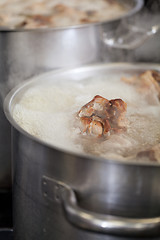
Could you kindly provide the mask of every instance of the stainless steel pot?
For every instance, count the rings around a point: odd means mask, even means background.
[[[32,80],[12,90],[6,98],[4,104],[4,110],[7,117],[13,128],[12,134],[13,140],[13,216],[15,240],[31,240],[42,239],[46,240],[51,239],[66,240],[70,239],[79,240],[85,239],[90,240],[103,240],[120,239],[117,237],[108,236],[108,234],[131,236],[133,240],[135,236],[143,236],[150,237],[154,235],[160,236],[160,165],[155,162],[146,163],[144,162],[123,162],[115,160],[102,159],[76,154],[72,152],[49,145],[25,132],[14,120],[12,114],[15,105],[20,97],[24,94],[25,90],[42,82],[55,81],[68,79],[79,80],[83,80],[101,75],[106,75],[113,72],[119,75],[139,73],[148,69],[160,70],[160,65],[152,64],[108,64],[95,65],[68,70],[50,72]],[[121,240],[126,239],[122,237]]]
[[[86,64],[87,63],[93,63],[102,61],[103,44],[102,35],[103,30],[102,23],[90,24],[81,26],[58,29],[34,30],[16,30],[0,28],[0,107],[0,147],[0,163],[1,167],[0,174],[0,188],[6,188],[11,187],[10,162],[10,154],[11,156],[10,147],[10,127],[6,120],[2,110],[3,99],[9,91],[11,89],[19,83],[30,77],[49,70],[58,68],[73,67]],[[131,10],[128,12],[121,18],[103,24],[108,30],[116,28],[122,19],[132,15],[139,11],[143,5],[143,0],[126,0],[122,2],[132,7]]]

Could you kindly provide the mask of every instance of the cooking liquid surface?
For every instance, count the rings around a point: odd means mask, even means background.
[[[21,0],[0,0],[0,26],[8,27],[12,28],[28,29],[40,28],[57,27],[61,27],[72,26],[81,24],[97,22],[106,21],[120,17],[127,13],[130,9],[128,6],[120,4],[119,1],[101,0],[80,0],[82,1],[74,0],[68,0],[70,1],[62,0],[29,0],[25,1]]]
[[[39,84],[27,90],[19,101],[15,106],[13,112],[13,116],[17,123],[25,130],[32,135],[54,146],[77,153],[84,153],[105,158],[127,160],[133,159],[139,161],[137,157],[138,152],[146,150],[159,143],[160,137],[160,104],[158,100],[138,92],[135,86],[125,83],[117,76],[106,75],[98,77],[86,79],[79,81],[68,80],[54,82],[46,84]],[[112,99],[120,98],[127,103],[127,110],[126,114],[127,124],[126,123],[127,131],[120,133],[112,134],[109,138],[98,138],[82,134],[79,127],[79,122],[76,116],[81,107],[92,99],[96,95],[101,95],[109,100]],[[149,160],[145,156],[143,160]]]

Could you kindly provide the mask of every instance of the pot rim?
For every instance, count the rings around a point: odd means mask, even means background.
[[[14,119],[11,113],[11,109],[12,103],[17,94],[32,84],[37,82],[45,77],[49,76],[53,74],[54,76],[62,74],[69,73],[70,71],[75,72],[79,70],[88,70],[94,68],[104,68],[102,69],[109,68],[122,67],[127,66],[127,68],[131,67],[133,68],[134,67],[140,70],[143,68],[153,69],[158,70],[160,71],[160,64],[150,63],[129,63],[121,62],[119,63],[103,63],[87,65],[79,67],[70,68],[54,70],[30,78],[24,82],[19,84],[10,91],[7,95],[4,100],[3,107],[4,112],[6,117],[10,123],[12,127],[13,127],[21,133],[32,140],[41,144],[42,145],[55,150],[62,152],[62,151],[73,156],[77,156],[81,158],[88,158],[100,161],[110,162],[112,163],[126,165],[156,167],[160,167],[160,163],[150,161],[146,162],[144,161],[138,162],[135,160],[126,160],[118,159],[120,160],[112,159],[106,159],[102,157],[97,157],[89,154],[77,153],[73,151],[67,150],[57,146],[55,146],[40,139],[32,135],[19,126],[19,125]]]
[[[97,26],[103,24],[105,24],[113,22],[120,20],[121,20],[134,14],[141,10],[144,5],[144,0],[132,0],[135,2],[135,6],[121,16],[107,21],[103,21],[92,23],[82,24],[70,26],[63,27],[59,27],[43,28],[35,28],[31,29],[17,28],[18,29],[8,27],[6,26],[0,26],[0,32],[7,32],[5,33],[14,32],[46,32],[55,31],[71,29],[76,29],[88,27],[93,26]]]

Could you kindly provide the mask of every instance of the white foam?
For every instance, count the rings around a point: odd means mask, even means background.
[[[143,150],[159,142],[160,138],[160,105],[151,105],[146,101],[146,97],[138,93],[134,87],[123,82],[118,77],[104,76],[103,77],[88,79],[80,81],[70,81],[52,83],[40,85],[40,84],[26,91],[21,99],[15,106],[13,116],[19,125],[32,135],[38,137],[46,142],[58,147],[75,152],[82,153],[87,153],[105,157],[115,158],[115,154],[119,158],[125,159],[130,157],[134,157],[139,150]],[[81,107],[93,98],[97,94],[109,99],[121,98],[123,100],[127,103],[127,113],[126,115],[128,122],[127,132],[120,134],[112,135],[109,139],[104,141],[92,139],[81,135],[79,129],[75,123],[75,114],[79,111]]]

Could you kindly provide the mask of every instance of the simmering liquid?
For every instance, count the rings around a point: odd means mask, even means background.
[[[62,0],[27,0],[28,1],[20,0],[0,0],[0,26],[3,26],[13,28],[19,28],[30,29],[37,28],[60,27],[73,26],[73,25],[89,23],[97,22],[106,21],[117,18],[123,15],[130,10],[126,4],[123,5],[118,2],[120,1],[100,0],[68,0],[70,1]]]
[[[153,98],[153,100],[145,94],[143,94],[137,90],[136,86],[123,82],[120,77],[107,75],[83,80],[79,81],[68,80],[48,83],[44,80],[44,84],[38,84],[35,86],[28,89],[14,107],[13,116],[17,123],[26,131],[32,135],[56,147],[74,152],[92,155],[112,159],[117,159],[126,160],[135,159],[139,161],[142,159],[137,156],[140,151],[148,150],[160,142],[160,104],[158,99]],[[83,135],[80,130],[78,120],[76,116],[77,113],[83,105],[90,101],[95,95],[101,95],[109,100],[112,99],[120,98],[127,103],[126,124],[127,130],[121,133],[112,134],[109,139],[101,138],[96,138],[92,136]],[[146,156],[141,160],[148,160]]]

